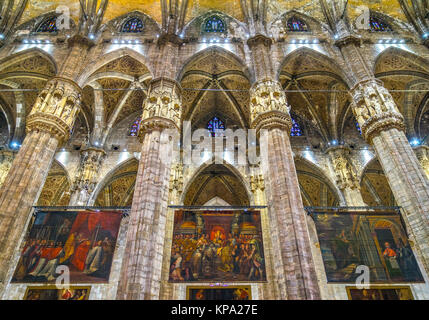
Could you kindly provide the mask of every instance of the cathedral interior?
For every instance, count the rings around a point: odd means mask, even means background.
[[[224,294],[258,300],[429,299],[429,23],[429,2],[425,0],[227,0],[2,0],[0,9],[0,300],[57,298],[54,286],[60,265],[71,265],[71,289],[59,298],[79,297],[91,300],[116,299],[184,299],[204,297],[220,283]],[[243,145],[221,146],[222,161],[214,163],[211,150],[205,149],[199,162],[184,160],[186,122],[193,133],[203,128],[214,141],[229,129],[247,133],[253,130],[258,138],[257,150],[266,149],[267,165],[237,161]],[[366,290],[356,289],[359,265],[369,266],[370,284]],[[163,138],[164,129],[177,135],[180,141]],[[189,151],[198,149],[199,136],[191,138]],[[178,159],[171,155],[176,143],[180,148]]]

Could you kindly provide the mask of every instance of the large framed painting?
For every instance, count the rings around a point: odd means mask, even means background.
[[[381,211],[369,210],[365,211],[318,212],[312,214],[316,227],[328,282],[354,282],[362,273],[364,269],[369,271],[369,283],[378,283],[423,282],[423,278],[406,233],[400,214],[395,211]]]
[[[396,287],[371,287],[368,289],[359,289],[355,287],[346,287],[349,300],[414,300],[410,287],[407,286],[401,287],[394,286]]]
[[[187,300],[251,300],[251,290],[250,286],[241,286],[219,287],[215,287],[205,286],[201,287],[191,286],[187,286]]]
[[[38,212],[34,222],[29,231],[22,250],[20,259],[13,276],[12,282],[31,283],[54,283],[59,274],[57,272],[63,273],[62,269],[69,271],[70,283],[87,283],[108,282],[112,262],[122,215],[118,212],[94,212],[90,211],[72,212],[65,211],[57,212]],[[61,268],[57,266],[66,266]]]
[[[38,286],[39,287],[28,287],[24,296],[24,300],[88,300],[90,292],[91,287],[83,287],[73,286],[68,288],[60,289],[53,286],[42,287]]]
[[[266,281],[265,263],[264,256],[260,212],[256,211],[175,211],[174,227],[171,254],[169,282],[221,282]]]

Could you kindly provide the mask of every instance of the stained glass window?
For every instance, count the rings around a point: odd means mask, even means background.
[[[56,17],[51,17],[46,19],[39,25],[39,26],[36,31],[37,32],[57,32],[58,30],[56,24]]]
[[[138,18],[131,18],[125,22],[122,28],[122,32],[127,33],[138,33],[143,31],[144,26],[142,20]]]
[[[223,121],[217,117],[215,115],[207,124],[207,129],[211,132],[212,136],[216,136],[216,135],[219,131],[223,131],[225,130],[225,126]]]
[[[381,32],[392,31],[391,27],[383,21],[381,19],[371,16],[370,19],[370,27],[372,31]]]
[[[138,136],[138,133],[140,125],[141,118],[139,116],[132,124],[129,131],[129,136]]]
[[[292,123],[291,134],[289,135],[294,136],[302,136],[303,134],[303,133],[298,123],[292,118]]]
[[[358,131],[361,136],[362,132],[360,127],[357,121],[355,121],[355,124]]]
[[[290,32],[307,32],[308,30],[308,28],[305,22],[295,17],[291,17],[287,22],[287,27]]]
[[[226,30],[226,26],[223,20],[216,16],[212,16],[206,20],[204,27],[204,31],[208,33],[224,33]]]

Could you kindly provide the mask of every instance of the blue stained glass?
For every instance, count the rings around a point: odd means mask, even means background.
[[[216,16],[213,16],[206,20],[204,27],[204,31],[208,33],[223,33],[226,31],[226,27],[224,21],[220,19],[220,18]]]
[[[392,31],[391,27],[385,23],[385,22],[378,18],[370,16],[370,27],[372,31],[380,32],[391,31]]]
[[[292,118],[292,123],[291,134],[289,135],[294,136],[302,136],[303,134],[302,130],[297,122]]]
[[[291,17],[287,22],[287,27],[289,31],[294,32],[304,32],[308,31],[308,28],[305,22],[295,17]]]
[[[355,124],[358,131],[361,136],[362,132],[360,127],[358,123],[358,122],[355,121]]]
[[[125,22],[122,28],[122,32],[127,33],[137,33],[142,32],[144,27],[143,24],[142,20],[138,18],[131,18]]]
[[[133,123],[130,128],[128,136],[138,136],[139,129],[140,125],[141,118],[139,116]]]
[[[41,23],[37,29],[36,32],[57,32],[58,30],[56,26],[56,17],[51,17],[49,18],[48,18]]]
[[[215,115],[207,124],[207,129],[211,132],[212,136],[216,136],[216,135],[219,131],[223,131],[225,130],[225,126],[223,121],[217,117]]]

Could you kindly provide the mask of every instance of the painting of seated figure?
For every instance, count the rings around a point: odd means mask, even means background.
[[[364,272],[368,272],[368,283],[389,283],[420,282],[424,281],[400,216],[397,212],[382,212],[376,213],[369,210],[365,212],[322,212],[313,214],[328,282],[354,282]]]

